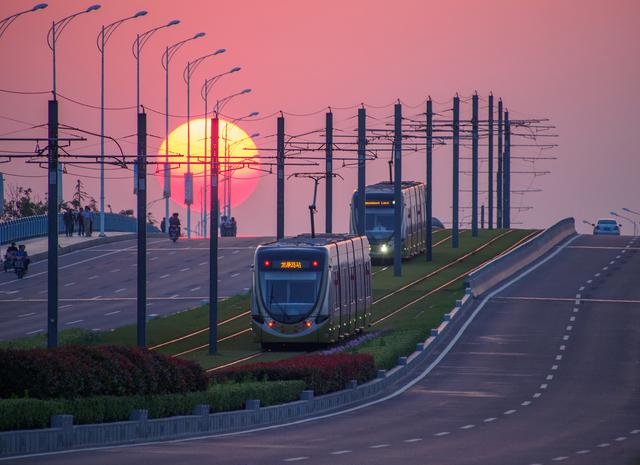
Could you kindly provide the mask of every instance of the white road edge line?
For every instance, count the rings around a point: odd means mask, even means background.
[[[383,397],[348,409],[286,423],[261,427],[242,431],[163,441],[141,442],[143,443],[104,446],[31,454],[1,458],[0,461],[11,460],[41,456],[46,456],[109,449],[116,449],[136,447],[166,443],[180,443],[219,437],[227,437],[263,431],[278,429],[289,426],[298,425],[349,413],[381,403],[394,398],[405,392],[426,377],[444,358],[454,346],[486,304],[496,295],[531,273],[555,257],[569,245],[581,236],[576,235],[538,262],[523,271],[496,289],[487,294],[478,306],[463,324],[449,343],[436,358],[425,370],[406,384],[395,391]]]

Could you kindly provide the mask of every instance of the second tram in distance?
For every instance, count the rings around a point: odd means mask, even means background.
[[[302,235],[259,246],[255,253],[251,310],[252,328],[255,340],[261,343],[263,348],[278,344],[329,344],[360,331],[370,322],[372,296],[369,245],[367,238],[344,234],[318,234],[314,239],[309,235]]]

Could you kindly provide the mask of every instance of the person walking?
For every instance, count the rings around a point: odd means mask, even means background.
[[[85,206],[85,210],[82,212],[83,222],[85,230],[85,236],[89,238],[92,234],[92,224],[93,220],[92,213],[89,206]]]
[[[78,227],[78,236],[84,236],[85,232],[85,229],[84,220],[82,207],[80,206],[76,214],[77,221]]]
[[[67,209],[63,214],[63,222],[65,229],[65,236],[67,237],[71,237],[73,233],[73,215],[70,209]]]
[[[166,233],[166,217],[163,217],[160,223],[160,228],[162,233]]]

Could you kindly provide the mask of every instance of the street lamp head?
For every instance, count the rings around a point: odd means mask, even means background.
[[[99,4],[94,4],[86,9],[85,12],[89,12],[97,10],[101,8],[101,5]]]
[[[39,10],[47,8],[48,4],[46,3],[40,3],[36,5],[30,10],[33,11]]]
[[[609,213],[613,216],[617,216],[615,217],[619,216],[616,212],[612,211]]]
[[[253,112],[248,115],[249,118],[258,116],[259,114],[259,112]]]
[[[166,25],[167,27],[180,24],[180,20],[173,20],[171,21]]]
[[[196,39],[204,36],[207,34],[204,32],[200,32],[196,34],[195,34],[193,38],[194,39]]]
[[[147,15],[147,11],[143,10],[138,12],[132,17],[135,18],[141,17]]]
[[[230,73],[234,73],[239,71],[242,69],[239,67],[235,67],[233,68],[228,72]]]
[[[258,132],[254,133],[250,136],[252,138],[256,138],[260,136],[260,133]]]
[[[622,210],[627,212],[631,212],[631,210],[625,207],[622,207]]]
[[[242,94],[246,94],[251,92],[252,90],[249,88],[245,89],[240,93]]]
[[[214,54],[214,55],[221,54],[226,52],[226,49],[220,48],[222,49],[218,49]]]

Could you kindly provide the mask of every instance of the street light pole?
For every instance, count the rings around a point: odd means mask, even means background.
[[[163,194],[165,198],[165,217],[168,222],[169,216],[169,201],[171,193],[171,175],[169,159],[169,65],[172,58],[182,46],[188,42],[204,36],[205,32],[199,32],[192,37],[183,40],[165,48],[165,51],[162,56],[162,65],[165,71],[165,153],[164,176],[164,187]],[[187,226],[187,233],[190,234],[190,230]],[[187,191],[185,191],[185,196],[187,195]]]
[[[630,218],[619,214],[613,211],[609,212],[612,216],[624,219],[632,223],[633,225],[633,231],[634,229],[633,235],[636,236],[637,234],[637,225],[635,221]],[[623,208],[623,210],[627,211],[627,210]]]
[[[200,57],[192,61],[189,61],[183,73],[183,79],[187,85],[187,170],[187,174],[185,180],[185,202],[187,205],[187,236],[189,240],[191,237],[191,206],[193,198],[193,180],[191,172],[190,127],[190,83],[191,77],[197,68],[205,59],[225,52],[225,49],[218,49],[217,51]],[[205,137],[205,152],[206,150],[206,135]],[[206,114],[205,116],[205,129],[206,127]]]
[[[228,169],[231,162],[231,146],[236,143],[228,144],[228,130],[229,124],[225,123],[225,134],[224,138],[225,142],[225,159],[227,163],[227,168],[225,171],[225,185],[224,194],[225,196],[224,201],[225,203],[223,212],[228,219],[231,220],[231,188],[232,170]],[[231,121],[231,124],[234,124],[245,119],[255,117],[259,115],[259,112],[253,112],[245,116],[236,118]]]
[[[44,3],[39,3],[30,9],[22,11],[18,13],[9,16],[1,20],[0,21],[0,39],[1,39],[8,27],[20,16],[27,13],[47,8],[48,4]]]
[[[147,11],[142,10],[133,15],[114,22],[106,26],[103,25],[96,41],[101,57],[101,131],[100,148],[101,152],[100,165],[100,228],[99,237],[105,237],[105,213],[104,209],[105,205],[105,158],[104,141],[105,133],[104,128],[105,124],[105,46],[113,32],[122,24],[126,21],[147,15]]]

